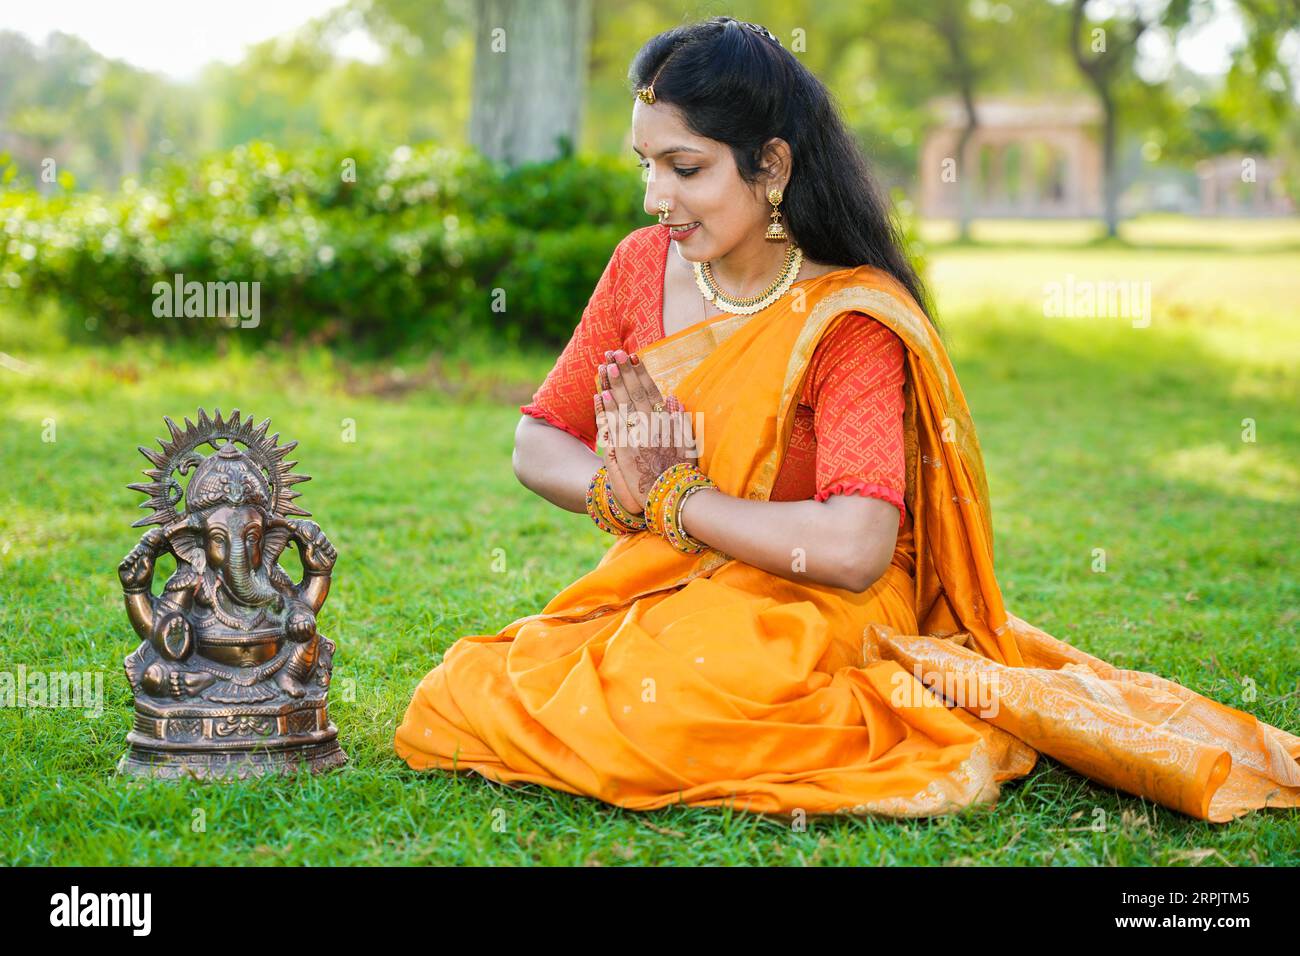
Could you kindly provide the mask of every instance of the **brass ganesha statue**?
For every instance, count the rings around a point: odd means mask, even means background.
[[[153,525],[118,566],[128,616],[142,642],[125,660],[125,671],[135,698],[135,719],[118,772],[144,775],[222,777],[293,771],[299,764],[321,771],[347,762],[326,708],[335,644],[317,630],[317,616],[329,592],[337,552],[321,529],[293,500],[300,496],[291,486],[311,479],[292,471],[297,462],[283,459],[298,443],[278,444],[279,434],[268,437],[269,419],[256,426],[236,409],[228,420],[199,408],[197,424],[186,418],[184,429],[164,417],[171,439],[159,439],[161,452],[139,447],[152,466],[143,473],[151,480],[128,486],[151,497],[140,506],[152,511],[132,527]],[[157,596],[152,593],[155,564],[165,551],[174,555],[176,567]],[[296,545],[304,571],[298,584],[277,563],[290,541]]]

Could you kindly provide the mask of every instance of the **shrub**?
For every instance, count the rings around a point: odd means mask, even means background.
[[[1,192],[0,289],[30,305],[52,296],[63,306],[71,334],[82,333],[88,317],[101,333],[211,335],[223,320],[155,316],[155,286],[181,274],[186,282],[258,282],[260,324],[245,333],[284,339],[309,336],[391,349],[411,342],[450,343],[476,325],[511,338],[561,344],[567,339],[615,245],[637,222],[640,188],[637,176],[605,159],[565,159],[508,170],[475,154],[424,144],[383,153],[361,149],[320,148],[296,154],[254,142],[189,166],[177,165],[156,170],[143,184],[129,181],[113,196],[59,192],[47,197],[12,184]]]
[[[159,167],[142,182],[127,181],[114,196],[57,191],[48,197],[18,183],[13,165],[0,156],[0,291],[33,309],[57,302],[74,338],[92,327],[100,334],[167,334],[209,339],[240,320],[155,315],[155,287],[166,291],[179,273],[185,282],[257,282],[259,323],[242,334],[285,340],[343,341],[375,351],[411,345],[450,345],[475,330],[512,342],[531,341],[557,346],[567,341],[614,247],[643,219],[641,182],[634,169],[612,158],[565,158],[508,169],[472,151],[454,151],[429,143],[382,151],[363,148],[320,147],[293,153],[256,141],[189,165]],[[902,204],[903,226],[909,241],[915,241],[906,204]]]

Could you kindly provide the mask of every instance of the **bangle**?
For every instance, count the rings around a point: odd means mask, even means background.
[[[662,472],[650,488],[646,506],[646,516],[648,529],[661,536],[678,551],[684,553],[698,553],[708,549],[708,545],[688,535],[680,523],[681,504],[687,496],[703,488],[716,488],[716,484],[693,462],[680,462]]]
[[[691,548],[691,553],[698,553],[708,549],[708,545],[687,533],[681,521],[681,513],[686,500],[694,493],[714,486],[710,483],[701,482],[690,485],[681,492],[674,509],[672,523],[680,537]]]
[[[602,464],[593,476],[588,486],[585,499],[587,513],[601,529],[614,534],[630,534],[645,530],[647,526],[645,513],[638,515],[627,511],[618,502],[608,480],[607,466]]]

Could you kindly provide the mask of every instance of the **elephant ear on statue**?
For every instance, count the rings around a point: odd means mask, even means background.
[[[196,450],[206,444],[219,450],[213,458],[234,455],[233,442],[245,447],[236,457],[248,460],[259,474],[252,481],[258,487],[233,489],[240,501],[264,508],[267,530],[263,544],[264,562],[269,566],[282,554],[291,533],[285,517],[311,515],[293,503],[300,495],[292,486],[310,480],[310,476],[293,473],[297,461],[285,461],[285,457],[298,443],[294,440],[280,446],[278,433],[268,437],[269,417],[254,427],[252,415],[242,419],[237,408],[226,421],[218,408],[213,419],[200,407],[197,424],[186,418],[183,429],[167,417],[163,417],[171,435],[169,440],[158,439],[161,453],[139,445],[139,450],[153,466],[143,472],[151,481],[131,484],[127,487],[151,496],[139,506],[152,511],[150,515],[133,523],[133,527],[155,524],[162,525],[177,557],[202,573],[207,567],[203,530],[198,517],[203,501],[192,510],[187,499],[185,515],[175,510],[183,495],[174,473],[185,474],[198,463],[193,485],[204,463],[213,464]],[[215,489],[203,488],[200,497]]]
[[[291,533],[290,525],[283,517],[271,513],[267,518],[262,543],[262,562],[264,566],[269,568],[274,567],[285,548]]]
[[[178,559],[185,562],[201,575],[205,572],[207,567],[206,552],[202,536],[202,527],[196,515],[187,515],[164,529],[173,552]]]

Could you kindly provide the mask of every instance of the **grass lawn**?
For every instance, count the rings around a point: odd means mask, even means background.
[[[585,518],[557,510],[516,483],[509,463],[517,411],[555,358],[542,352],[404,365],[404,376],[350,366],[331,352],[247,353],[232,332],[225,355],[214,363],[157,345],[72,347],[9,315],[0,326],[0,350],[31,364],[25,372],[0,369],[0,669],[102,671],[106,698],[103,716],[36,708],[0,709],[0,862],[7,864],[661,864],[1298,864],[1300,813],[1272,810],[1216,827],[1091,782],[1043,757],[1032,775],[1005,785],[999,805],[932,820],[810,819],[806,833],[739,811],[676,808],[643,815],[533,786],[512,792],[477,777],[414,773],[391,752],[391,736],[415,685],[453,641],[533,612],[598,560],[609,540]],[[950,349],[973,411],[988,465],[999,576],[1009,609],[1051,633],[1121,665],[1153,671],[1300,734],[1300,544],[1300,362],[1300,274],[1295,253],[1204,249],[1135,251],[1103,246],[1084,249],[931,248],[931,272]],[[338,643],[331,711],[351,763],[324,777],[222,784],[140,783],[113,777],[132,713],[121,659],[137,644],[122,607],[115,565],[135,542],[141,444],[153,445],[165,415],[192,417],[199,406],[270,416],[310,475],[301,499],[340,549],[334,585],[320,627]],[[1124,319],[1045,318],[1042,288],[1069,273],[1080,279],[1130,278],[1153,283],[1152,324],[1140,329]],[[1255,421],[1256,442],[1241,440],[1245,418]],[[1105,549],[1106,572],[1092,571],[1095,549]],[[343,441],[345,419],[355,421],[355,442]]]

